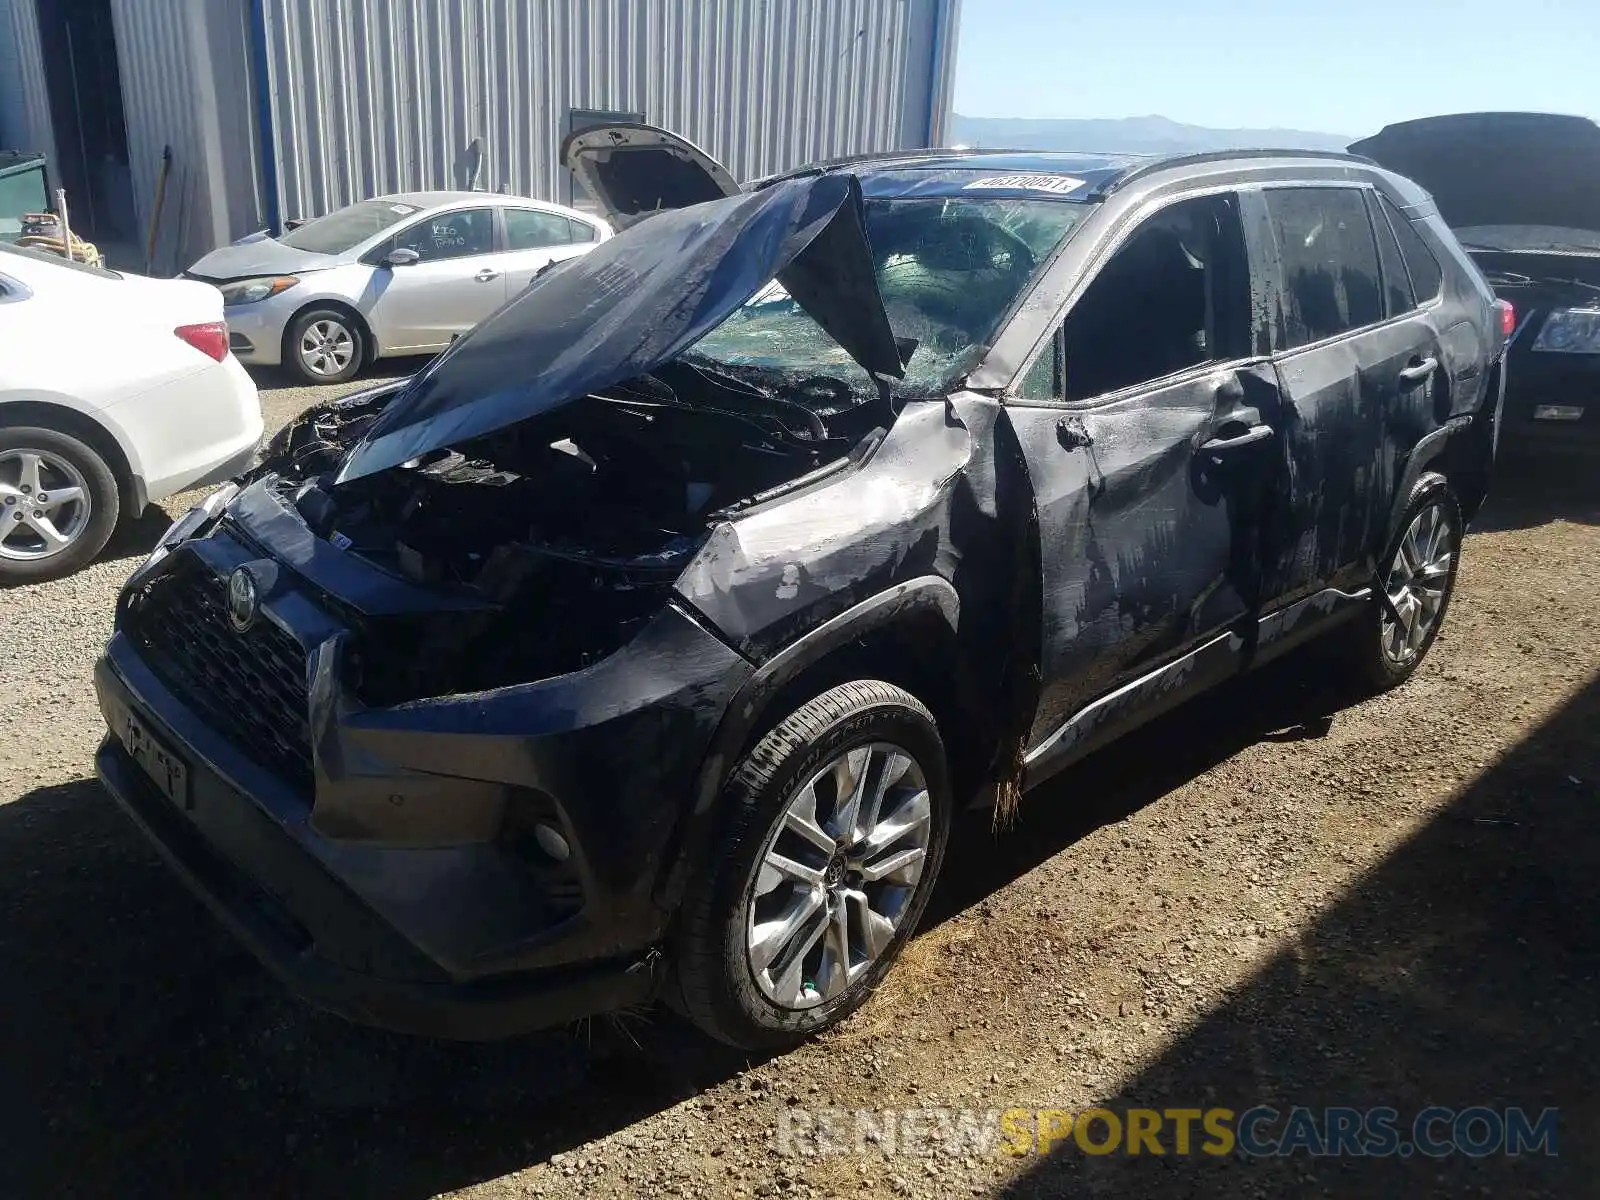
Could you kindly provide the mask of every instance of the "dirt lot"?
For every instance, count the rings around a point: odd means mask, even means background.
[[[765,1063],[715,1051],[662,1015],[644,1014],[492,1047],[430,1044],[351,1027],[290,1001],[175,883],[88,776],[100,727],[88,680],[118,585],[167,519],[151,513],[86,574],[0,598],[0,1195],[390,1196],[881,1195],[1593,1195],[1600,1162],[1594,1062],[1600,1057],[1600,611],[1600,484],[1535,472],[1501,491],[1470,539],[1456,602],[1434,655],[1402,692],[1342,707],[1316,658],[1300,656],[1174,715],[1025,799],[1020,826],[997,837],[980,821],[961,831],[923,935],[869,1008],[835,1036]],[[1083,1107],[1393,1106],[1406,1122],[1423,1105],[1560,1108],[1558,1156],[1355,1159],[1089,1156],[1070,1146],[1044,1159],[990,1154],[776,1156],[779,1122],[818,1108]],[[285,388],[263,394],[274,425],[315,397]]]

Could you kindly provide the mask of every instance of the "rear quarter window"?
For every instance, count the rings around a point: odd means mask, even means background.
[[[1397,316],[1410,311],[1416,307],[1408,269],[1398,242],[1386,215],[1374,200],[1368,207],[1373,219],[1378,244],[1386,311],[1389,316]]]
[[[1442,287],[1442,269],[1432,250],[1409,218],[1386,196],[1380,196],[1380,203],[1397,239],[1411,278],[1413,290],[1418,303],[1425,303],[1438,295]]]

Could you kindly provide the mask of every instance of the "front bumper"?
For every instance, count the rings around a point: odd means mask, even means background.
[[[668,915],[656,901],[655,886],[672,862],[714,727],[751,667],[685,615],[669,609],[628,646],[589,668],[538,683],[380,710],[361,707],[341,685],[339,665],[348,636],[303,577],[283,570],[263,592],[259,618],[303,646],[311,759],[302,778],[269,751],[270,726],[232,725],[136,638],[140,616],[125,609],[94,678],[110,735],[97,760],[107,787],[203,899],[267,966],[313,1003],[364,1022],[446,1037],[495,1037],[647,999],[656,984],[653,964]],[[571,859],[555,868],[492,827],[453,842],[412,837],[435,814],[499,790],[532,805],[571,845]],[[225,524],[154,561],[131,578],[130,594],[174,571],[205,572],[218,581],[260,553]],[[130,717],[188,770],[183,803],[168,799],[123,746]],[[258,672],[250,677],[263,693],[283,687]],[[192,627],[195,642],[224,637],[213,628]],[[352,592],[373,604],[378,588],[352,584]],[[346,556],[342,571],[360,571],[359,561]]]
[[[254,304],[227,306],[224,311],[230,334],[230,348],[239,361],[251,366],[274,367],[281,365],[284,333],[290,320],[299,306],[292,298],[297,289],[290,289],[278,295]]]
[[[233,935],[290,990],[314,1006],[356,1022],[423,1036],[460,1040],[492,1039],[557,1025],[585,1016],[649,1001],[657,984],[650,960],[604,963],[518,979],[472,982],[397,980],[353,970],[320,954],[316,942],[285,905],[219,851],[219,841],[243,848],[253,868],[336,924],[364,924],[355,903],[305,859],[221,777],[206,769],[191,775],[195,811],[183,814],[161,795],[116,738],[108,734],[95,759],[101,782],[169,865]],[[104,663],[96,674],[103,695],[120,687]],[[375,928],[364,935],[377,947],[391,936]],[[332,919],[343,910],[348,920]]]

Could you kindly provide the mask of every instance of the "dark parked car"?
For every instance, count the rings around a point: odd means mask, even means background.
[[[273,440],[261,468],[181,520],[127,584],[96,682],[110,732],[97,759],[106,786],[224,921],[299,993],[351,1018],[443,1036],[488,1037],[664,997],[714,1036],[745,1047],[778,1046],[840,1019],[862,1002],[916,926],[941,865],[958,803],[1016,804],[1021,791],[1181,700],[1324,633],[1348,640],[1343,661],[1375,687],[1413,673],[1445,618],[1465,526],[1486,492],[1502,339],[1491,293],[1414,184],[1350,157],[1260,152],[1148,162],[1057,154],[923,152],[825,165],[739,189],[695,149],[657,131],[618,126],[573,141],[567,158],[625,232],[551,272],[412,378],[313,409]]]
[[[1600,126],[1585,118],[1533,113],[1478,113],[1435,117],[1390,126],[1350,148],[1414,179],[1431,192],[1443,216],[1495,289],[1515,310],[1514,334],[1507,356],[1507,390],[1501,434],[1505,450],[1543,455],[1600,452]]]

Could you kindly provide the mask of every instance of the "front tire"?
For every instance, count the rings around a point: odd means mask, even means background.
[[[285,332],[282,361],[286,369],[300,381],[314,385],[337,384],[353,379],[362,367],[366,350],[366,336],[361,324],[348,313],[335,308],[317,307],[298,314]]]
[[[722,1041],[752,1051],[782,1049],[843,1020],[864,1003],[901,951],[924,911],[944,856],[953,809],[944,750],[936,724],[926,707],[906,691],[881,681],[855,681],[835,687],[795,710],[756,745],[735,770],[724,793],[727,828],[719,848],[684,900],[677,941],[673,1001],[701,1030]]]
[[[1384,595],[1375,594],[1370,611],[1352,626],[1347,662],[1358,683],[1370,692],[1385,691],[1401,684],[1414,675],[1439,633],[1454,591],[1465,523],[1455,494],[1442,477],[1424,485],[1417,491],[1398,523],[1399,532],[1381,560],[1378,579]]]
[[[76,437],[45,427],[0,426],[0,586],[33,583],[64,577],[86,566],[105,546],[115,528],[119,514],[119,490],[113,472],[98,452]]]

